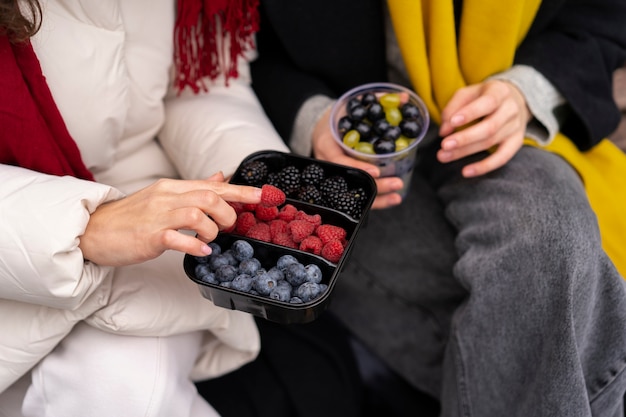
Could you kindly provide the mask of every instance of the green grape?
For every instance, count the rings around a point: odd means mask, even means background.
[[[386,93],[379,98],[380,103],[386,110],[390,108],[398,108],[400,105],[400,95],[396,93]]]
[[[343,137],[343,143],[347,146],[351,148],[353,148],[359,143],[360,139],[360,133],[356,130],[352,129],[347,132],[346,133]]]
[[[410,145],[411,141],[411,140],[403,136],[400,136],[395,142],[396,147],[396,151],[400,151],[406,148]]]
[[[373,154],[375,153],[374,148],[372,144],[368,142],[359,142],[354,148],[356,151],[367,154]]]
[[[393,126],[398,126],[402,120],[403,118],[400,110],[396,107],[391,107],[393,108],[386,108],[385,113],[386,120]]]

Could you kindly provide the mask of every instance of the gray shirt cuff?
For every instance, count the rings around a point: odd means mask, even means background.
[[[295,118],[292,134],[289,140],[289,144],[291,151],[299,155],[310,157],[312,154],[312,135],[315,127],[319,120],[326,110],[334,104],[335,100],[323,95],[315,95],[310,98],[302,105]]]
[[[564,98],[551,82],[546,79],[542,74],[530,66],[520,65],[515,65],[508,70],[490,77],[488,79],[497,79],[507,81],[513,84],[521,91],[525,98],[528,107],[534,118],[528,123],[526,131],[526,136],[531,139],[542,145],[547,145],[552,141],[560,129],[561,113],[565,106],[566,102]]]

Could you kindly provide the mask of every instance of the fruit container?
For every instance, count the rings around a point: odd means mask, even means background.
[[[331,110],[330,119],[330,128],[334,138],[346,154],[354,158],[376,165],[380,170],[380,177],[396,176],[402,178],[405,186],[398,193],[404,198],[408,190],[412,174],[416,161],[418,145],[424,137],[430,124],[430,118],[425,104],[415,92],[398,84],[388,83],[371,83],[358,86],[344,93],[336,102]]]
[[[207,269],[200,265],[211,261],[206,259],[185,255],[183,267],[187,276],[197,284],[202,295],[218,306],[246,312],[271,321],[285,324],[310,322],[316,319],[328,306],[334,287],[342,269],[349,257],[359,231],[365,223],[376,193],[374,178],[362,170],[282,152],[272,151],[261,151],[249,155],[239,166],[229,181],[235,184],[259,186],[271,184],[285,191],[286,201],[278,208],[287,211],[287,206],[309,218],[315,218],[325,227],[337,227],[346,232],[342,240],[343,250],[339,258],[327,256],[327,252],[315,253],[307,247],[288,247],[269,240],[252,237],[242,233],[237,229],[227,232],[221,232],[214,241],[224,251],[232,252],[233,244],[239,240],[249,243],[263,271],[268,271],[277,266],[280,258],[289,254],[307,269],[319,270],[321,277],[316,288],[321,288],[320,293],[312,298],[298,297],[299,294],[311,294],[293,284],[291,294],[299,299],[281,300],[277,296],[258,293],[255,286],[250,292],[235,288],[232,282],[225,286],[211,277],[207,278]],[[313,198],[317,193],[311,193],[312,185],[325,191],[319,193],[327,198]],[[258,166],[268,168],[259,174]],[[358,203],[348,200],[352,195]],[[291,175],[297,170],[300,176]]]

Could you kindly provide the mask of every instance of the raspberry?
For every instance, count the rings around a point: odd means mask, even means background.
[[[310,215],[303,211],[304,210],[300,210],[294,215],[294,220],[305,220],[315,225],[316,226],[318,226],[322,224],[322,220],[320,215],[316,214]]]
[[[237,218],[235,229],[236,233],[241,234],[239,235],[244,235],[248,232],[251,227],[257,224],[256,218],[252,212],[242,212]]]
[[[243,212],[245,211],[243,203],[235,202],[228,202],[228,203],[235,211],[238,215]]]
[[[331,241],[336,240],[340,242],[345,239],[347,234],[346,230],[338,226],[325,224],[317,227],[315,232],[320,238],[324,245]]]
[[[243,211],[245,211],[254,212],[257,206],[257,204],[249,203],[243,203],[242,206]]]
[[[251,238],[267,242],[271,242],[270,226],[266,223],[260,222],[251,227],[248,231],[245,236]]]
[[[298,211],[296,207],[290,204],[286,204],[286,205],[282,207],[279,211],[278,216],[279,219],[284,220],[288,222],[294,220],[295,216],[297,212]]]
[[[271,235],[273,240],[275,236],[279,234],[288,233],[288,222],[285,221],[281,219],[275,219],[269,222]]]
[[[272,243],[283,246],[291,248],[296,249],[298,248],[298,244],[293,239],[292,235],[286,232],[281,232],[283,233],[277,233],[276,235],[272,235]]]
[[[272,185],[268,184],[264,184],[261,189],[262,189],[261,200],[261,204],[267,206],[278,206],[284,203],[286,198],[284,192],[278,188]]]
[[[300,242],[299,250],[317,255],[320,255],[322,250],[323,244],[320,238],[314,235],[310,235]]]
[[[245,182],[251,185],[255,185],[262,184],[266,177],[268,172],[268,167],[264,162],[260,161],[252,161],[245,164],[242,168],[242,177]]]
[[[311,223],[306,220],[294,220],[288,223],[288,227],[293,238],[294,242],[298,243],[305,239],[306,237],[311,235],[315,229],[316,226],[312,223]]]
[[[344,251],[344,247],[340,240],[336,239],[331,240],[325,244],[322,249],[321,254],[324,258],[331,262],[336,263],[340,260],[342,255]]]
[[[276,218],[278,214],[279,210],[276,206],[265,206],[260,204],[255,208],[255,213],[257,220],[262,221],[270,221]]]

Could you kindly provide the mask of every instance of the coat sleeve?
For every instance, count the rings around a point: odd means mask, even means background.
[[[562,131],[582,150],[588,149],[611,133],[619,123],[620,113],[613,100],[612,87],[613,72],[623,64],[626,58],[626,2],[619,0],[566,0],[561,2],[543,2],[533,25],[517,52],[515,59],[516,63],[532,66],[544,75],[560,92],[568,102],[570,110],[562,125]]]
[[[108,186],[67,176],[63,177],[47,175],[14,166],[0,165],[0,212],[2,216],[0,227],[0,298],[63,309],[76,309],[94,292],[108,274],[108,270],[85,261],[78,246],[80,237],[85,230],[90,214],[98,205],[122,196],[120,192]]]
[[[194,95],[188,89],[179,94],[171,90],[165,102],[165,122],[158,139],[175,165],[182,178],[189,179],[205,178],[221,170],[227,176],[231,175],[242,160],[251,153],[262,150],[289,151],[264,112],[250,85],[248,62],[242,58],[238,61],[239,75],[236,79],[229,79],[227,86],[221,77],[212,83],[207,81],[208,91]]]

